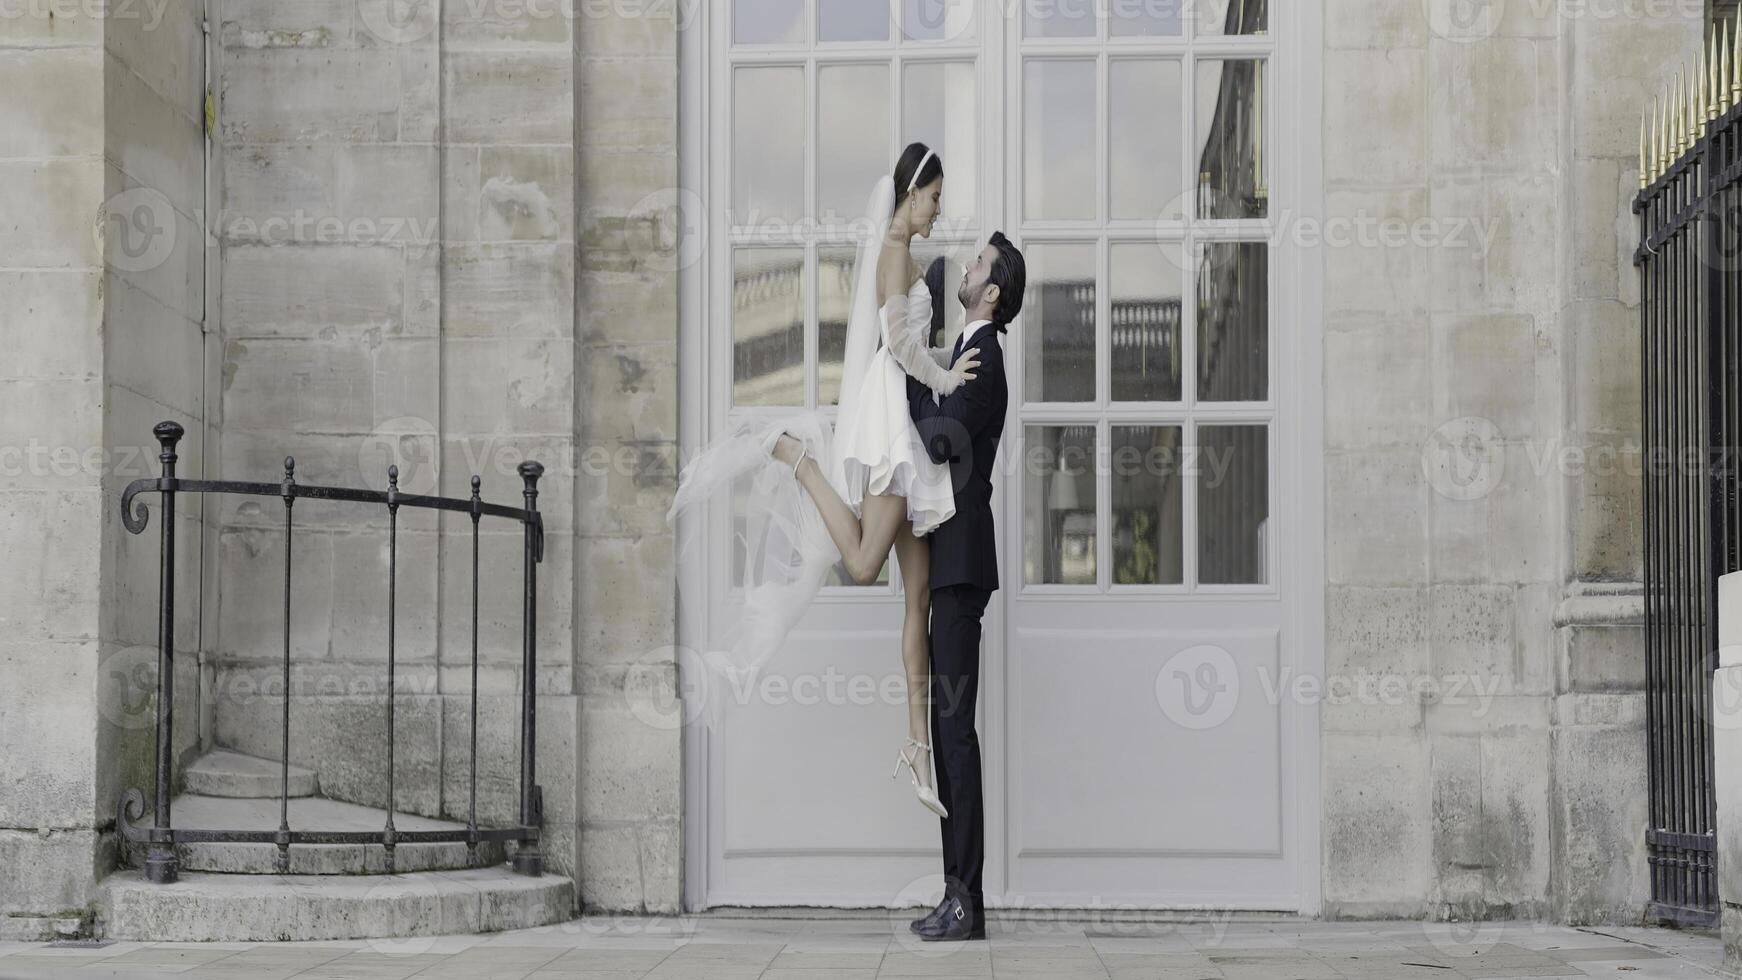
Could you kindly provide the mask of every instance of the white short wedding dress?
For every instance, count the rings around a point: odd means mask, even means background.
[[[674,528],[679,565],[730,553],[733,579],[729,590],[712,583],[703,596],[683,596],[685,576],[679,576],[680,601],[696,602],[712,611],[702,662],[733,686],[748,679],[780,648],[840,558],[815,503],[795,479],[792,468],[769,454],[774,437],[783,431],[801,439],[841,498],[860,514],[866,494],[901,494],[915,534],[927,535],[955,513],[949,466],[931,461],[910,418],[906,379],[910,375],[941,396],[961,384],[948,362],[951,349],[929,347],[932,301],[923,277],[878,309],[875,300],[876,264],[894,210],[894,183],[885,175],[873,189],[861,229],[842,370],[840,402],[832,417],[825,409],[741,412],[684,464],[667,518]],[[706,692],[711,724],[730,701],[717,685]]]
[[[927,343],[932,317],[932,296],[923,276],[915,281],[905,296],[891,296],[878,314],[881,344],[870,360],[855,402],[843,392],[842,404],[853,407],[837,420],[836,442],[842,465],[843,499],[860,514],[865,495],[897,494],[906,497],[907,517],[916,536],[924,536],[954,515],[955,505],[948,464],[931,460],[910,417],[906,379],[910,375],[941,396],[952,392],[960,381],[950,370],[951,347],[931,348]]]

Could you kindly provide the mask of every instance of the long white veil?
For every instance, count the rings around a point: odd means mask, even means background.
[[[814,502],[794,478],[788,466],[772,458],[766,449],[774,433],[786,431],[804,442],[838,492],[844,491],[844,469],[829,416],[817,409],[745,416],[708,444],[682,468],[667,520],[676,530],[676,558],[681,565],[705,555],[704,542],[729,543],[732,565],[741,569],[741,584],[725,596],[693,596],[690,601],[707,602],[721,615],[707,617],[712,632],[699,656],[707,672],[695,680],[712,725],[717,726],[729,704],[743,702],[761,667],[778,650],[840,557]],[[894,209],[893,179],[885,175],[874,185],[861,223],[845,346],[837,419],[850,426],[860,410],[862,387],[881,334],[874,290],[879,252]],[[730,522],[731,534],[722,533],[721,521]]]

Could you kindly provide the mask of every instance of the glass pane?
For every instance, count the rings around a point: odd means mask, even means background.
[[[850,310],[856,252],[852,247],[819,247],[818,255],[817,304],[818,310],[818,404],[823,405],[838,405],[848,319]]]
[[[892,167],[894,155],[889,146],[889,69],[885,64],[823,66],[818,69],[819,142],[817,164],[817,220],[825,226],[844,226],[862,217],[869,192],[878,179]]]
[[[733,0],[734,40],[741,44],[802,43],[806,37],[804,15],[806,0]]]
[[[934,237],[949,223],[960,227],[974,216],[978,197],[976,140],[978,124],[975,65],[971,62],[909,64],[904,70],[902,133],[904,142],[921,141],[933,149],[944,163],[945,182],[940,220],[933,230]],[[893,170],[894,152],[887,155],[886,166]]]
[[[1201,35],[1250,35],[1267,33],[1268,7],[1271,0],[1195,0],[1197,7],[1197,32]]]
[[[887,3],[862,0],[820,0],[818,32],[820,41],[887,41],[889,36],[889,7]]]
[[[1176,60],[1113,61],[1109,68],[1109,96],[1111,217],[1116,219],[1175,220],[1184,217],[1185,192],[1179,143],[1183,129],[1182,65]]]
[[[976,31],[975,10],[979,0],[902,0],[902,34],[908,40],[964,43],[974,40]]]
[[[1199,427],[1198,492],[1198,580],[1204,584],[1262,584],[1267,582],[1266,545],[1268,506],[1267,428],[1262,425],[1207,425]]]
[[[1174,242],[1117,244],[1110,245],[1110,294],[1111,396],[1114,401],[1178,401],[1183,397],[1181,334],[1183,298],[1182,245]]]
[[[803,252],[799,249],[749,249],[734,253],[734,301],[732,326],[734,343],[734,404],[804,406],[804,365]]]
[[[1205,401],[1263,401],[1268,399],[1268,249],[1265,242],[1205,243],[1200,254],[1197,337],[1198,399]]]
[[[1096,438],[1094,425],[1058,426],[1029,425],[1025,429],[1023,459],[1025,485],[1024,580],[1031,584],[1096,584],[1096,485],[1094,469]]]
[[[824,582],[825,586],[858,587],[847,574],[844,562],[838,562],[830,571]],[[894,562],[886,560],[873,583],[868,583],[865,588],[887,587],[890,581],[891,569]]]
[[[959,327],[963,325],[963,311],[956,291],[965,272],[961,259],[972,256],[972,246],[937,246],[917,243],[912,250],[915,261],[919,264],[933,300],[931,329],[928,335],[930,346],[946,346],[954,343],[951,326]]]
[[[797,222],[804,208],[805,83],[803,70],[795,67],[741,68],[734,72],[732,175],[733,179],[733,224],[757,224],[770,218]]]
[[[1024,36],[1032,38],[1041,37],[1094,37],[1098,31],[1095,17],[1097,4],[1092,0],[1024,0]]]
[[[1267,216],[1268,176],[1265,168],[1263,76],[1263,62],[1255,59],[1198,61],[1197,68],[1197,136],[1199,181],[1197,214],[1204,218],[1261,218]]]
[[[1112,426],[1111,486],[1113,567],[1111,580],[1116,584],[1180,584],[1184,581],[1183,558],[1182,427],[1170,426]]]
[[[1127,36],[1175,37],[1182,35],[1187,4],[1216,4],[1229,2],[1226,0],[1109,0],[1109,33],[1114,37]]]
[[[1028,293],[1024,300],[1022,333],[1025,356],[1025,400],[1032,402],[1078,402],[1095,400],[1095,327],[1096,293],[1094,245],[1084,244],[1035,244],[1026,249]]]
[[[1024,210],[1026,219],[1092,219],[1096,218],[1097,166],[1095,113],[1091,110],[1097,100],[1094,61],[1073,60],[1069,61],[1028,61],[1024,67]]]

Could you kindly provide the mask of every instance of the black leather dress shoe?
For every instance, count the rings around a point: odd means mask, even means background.
[[[923,924],[916,932],[923,941],[956,941],[985,939],[985,924],[982,916],[977,917],[971,908],[954,896],[946,898],[939,917]]]
[[[942,915],[949,903],[947,895],[933,910],[909,922],[910,931],[917,933],[921,931],[928,923],[932,922]]]

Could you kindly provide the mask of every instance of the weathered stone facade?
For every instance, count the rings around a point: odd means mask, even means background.
[[[21,471],[0,478],[0,532],[13,572],[0,588],[0,938],[75,928],[114,859],[114,800],[125,786],[151,786],[149,667],[154,662],[156,533],[128,536],[115,517],[120,487],[158,471],[149,426],[161,417],[183,422],[182,474],[276,481],[291,454],[301,481],[382,487],[394,461],[404,490],[464,496],[477,472],[487,499],[518,502],[520,459],[546,462],[540,500],[550,538],[540,574],[540,761],[550,866],[574,877],[582,908],[675,911],[681,903],[681,734],[641,723],[623,695],[635,683],[674,689],[675,570],[666,526],[677,442],[678,243],[666,204],[678,182],[678,23],[675,16],[620,16],[608,5],[517,5],[518,17],[457,2],[211,0],[207,21],[185,0],[136,19],[0,18],[0,425]],[[1637,294],[1631,266],[1637,115],[1674,65],[1698,50],[1700,11],[1603,17],[1589,8],[1514,0],[1477,27],[1449,22],[1440,3],[1339,0],[1322,4],[1326,218],[1398,219],[1436,231],[1427,241],[1325,247],[1326,671],[1342,677],[1425,677],[1481,683],[1492,701],[1323,704],[1323,909],[1328,916],[1541,916],[1571,922],[1636,919],[1645,901],[1645,754],[1637,468],[1569,466],[1568,458],[1626,460],[1638,444]],[[276,755],[282,509],[266,500],[184,501],[177,743]],[[293,754],[341,798],[385,803],[379,756],[384,648],[385,516],[311,504],[298,507]],[[400,521],[398,807],[463,817],[469,650],[469,521],[416,514]],[[519,532],[487,535],[481,636],[483,817],[512,806],[519,636]],[[144,258],[104,214],[138,209],[175,227],[169,252]],[[110,451],[110,466],[32,464],[31,446]],[[214,130],[201,140],[208,70]]]

